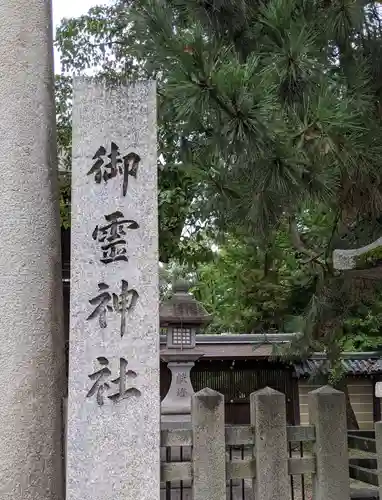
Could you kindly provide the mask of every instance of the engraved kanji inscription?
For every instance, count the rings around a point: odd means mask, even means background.
[[[109,155],[104,146],[100,146],[93,157],[94,163],[86,175],[94,175],[94,179],[96,183],[100,184],[102,181],[107,182],[111,179],[116,177],[119,175],[123,176],[123,186],[122,190],[123,196],[126,196],[127,190],[128,188],[129,176],[137,178],[138,169],[141,157],[133,151],[122,157],[118,146],[115,142],[111,142],[111,146]]]
[[[97,371],[89,375],[90,380],[94,381],[94,383],[87,395],[88,399],[96,394],[96,398],[98,405],[102,406],[104,403],[104,393],[111,387],[107,381],[111,374],[110,370],[107,366],[109,363],[107,359],[103,357],[99,357],[97,360],[101,366],[100,370]]]
[[[129,288],[128,282],[122,279],[121,292],[118,294],[110,292],[109,285],[100,282],[98,286],[100,293],[95,297],[89,300],[90,305],[97,306],[87,318],[88,321],[98,317],[100,328],[107,328],[107,315],[110,313],[116,313],[121,315],[121,325],[120,329],[121,337],[126,333],[126,318],[127,312],[133,310],[140,296],[136,290]]]
[[[104,405],[105,399],[104,401],[105,395],[113,402],[117,402],[130,397],[139,397],[141,394],[140,390],[130,384],[130,381],[134,380],[138,375],[135,371],[127,369],[128,363],[124,358],[120,358],[119,369],[119,375],[117,378],[110,380],[112,373],[108,366],[110,361],[104,357],[98,357],[97,360],[101,367],[95,372],[89,375],[90,380],[95,382],[87,394],[87,398],[92,398],[95,394],[97,403],[100,406]],[[111,384],[117,385],[116,391],[111,390],[115,387]]]
[[[139,227],[138,223],[132,220],[124,219],[123,212],[117,211],[105,216],[107,224],[101,226],[97,225],[92,234],[92,238],[101,244],[102,255],[100,261],[106,264],[117,261],[128,261],[127,250],[127,230],[132,229],[138,229]]]
[[[109,396],[107,397],[115,402],[134,396],[139,397],[141,394],[140,390],[133,386],[128,386],[129,382],[137,377],[137,373],[135,371],[127,369],[128,362],[124,358],[120,358],[120,370],[119,377],[111,381],[114,384],[118,384],[118,390]]]
[[[177,374],[176,379],[176,384],[180,384],[179,385],[183,384],[187,382],[187,374],[185,372],[181,372]]]
[[[181,387],[177,389],[177,397],[179,397],[183,398],[187,396],[187,389],[185,387]]]

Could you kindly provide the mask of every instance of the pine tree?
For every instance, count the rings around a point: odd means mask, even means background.
[[[192,159],[208,176],[209,208],[223,227],[269,237],[273,230],[288,220],[292,239],[298,252],[320,268],[325,277],[319,288],[328,295],[333,306],[338,286],[330,265],[331,250],[338,239],[349,240],[349,229],[355,245],[369,243],[376,231],[382,233],[379,222],[382,211],[381,182],[381,50],[381,19],[377,4],[356,0],[315,1],[297,0],[272,0],[264,2],[224,0],[143,0],[134,6],[136,36],[147,41],[136,49],[150,58],[159,76],[162,100],[172,109],[186,139],[184,146]],[[332,237],[326,246],[313,250],[304,243],[301,213],[323,203],[332,217]]]
[[[145,33],[141,56],[152,54],[158,73],[162,72],[161,92],[166,104],[175,111],[177,125],[182,124],[186,145],[195,163],[203,166],[221,190],[220,197],[214,188],[213,207],[230,206],[222,222],[237,225],[239,220],[251,230],[266,232],[286,216],[293,220],[305,204],[322,200],[331,205],[340,201],[347,217],[353,218],[354,203],[360,209],[359,197],[364,197],[361,212],[380,211],[380,193],[375,184],[379,173],[380,143],[377,139],[380,126],[378,111],[378,75],[370,54],[371,48],[379,38],[379,32],[360,2],[348,1],[323,2],[299,0],[273,0],[264,3],[249,1],[144,0],[136,5],[137,22],[135,28],[138,37]]]
[[[290,237],[301,263],[316,273],[317,288],[309,308],[303,337],[294,350],[307,356],[312,350],[327,350],[332,361],[334,376],[345,319],[360,297],[357,291],[366,284],[362,278],[345,275],[337,275],[332,268],[331,257],[333,248],[366,245],[382,234],[381,157],[382,77],[381,16],[378,3],[367,3],[362,0],[118,0],[113,7],[93,9],[88,16],[64,22],[57,36],[62,51],[64,68],[82,69],[89,65],[102,65],[98,74],[112,80],[153,77],[158,81],[159,146],[166,165],[161,178],[169,182],[164,192],[170,193],[174,180],[182,184],[181,195],[192,207],[179,223],[170,203],[163,203],[178,231],[186,220],[195,226],[202,220],[223,233],[248,235],[265,248],[281,226],[288,225]],[[307,214],[315,213],[326,219],[328,232],[321,239],[311,238],[304,224]],[[172,227],[169,223],[166,233],[171,240]]]
[[[319,279],[304,327],[304,336],[291,348],[292,352],[306,355],[319,346],[328,352],[334,383],[342,379],[338,372],[343,325],[351,309],[374,289],[373,285],[356,275],[337,275],[331,266],[331,253],[336,244],[361,246],[382,234],[381,150],[381,19],[377,4],[356,0],[272,0],[261,2],[246,0],[146,0],[135,7],[137,30],[146,30],[148,45],[143,48],[155,54],[158,68],[166,68],[162,90],[165,101],[174,108],[177,122],[183,124],[185,137],[192,137],[187,146],[195,164],[201,165],[208,173],[211,188],[210,209],[223,227],[261,235],[268,241],[274,230],[287,220],[296,250],[319,270]],[[326,245],[313,249],[307,246],[302,236],[301,213],[323,203],[332,217],[332,236]],[[350,410],[350,424],[355,425]]]

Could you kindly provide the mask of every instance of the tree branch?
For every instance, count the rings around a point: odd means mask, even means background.
[[[326,265],[324,261],[319,258],[325,253],[323,252],[317,253],[311,249],[307,248],[301,238],[297,225],[295,217],[290,217],[289,222],[290,234],[292,243],[297,251],[302,254],[310,258],[304,263],[315,262],[326,269]]]

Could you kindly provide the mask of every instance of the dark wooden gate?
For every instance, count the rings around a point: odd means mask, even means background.
[[[216,390],[225,396],[226,408],[226,424],[250,424],[249,394],[267,386],[284,393],[286,397],[287,420],[289,425],[298,424],[298,392],[297,379],[293,377],[293,369],[287,365],[280,363],[275,363],[267,361],[251,360],[244,361],[238,360],[211,360],[201,359],[191,371],[191,379],[193,387],[196,392],[206,387]],[[171,375],[166,365],[161,364],[161,394],[162,400],[167,393],[171,380]]]

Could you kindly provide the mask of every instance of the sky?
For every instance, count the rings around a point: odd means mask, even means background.
[[[106,3],[102,1],[99,2],[95,0],[53,0],[53,20],[54,26],[60,23],[60,20],[65,17],[76,17],[81,15],[85,13],[93,6],[99,4]]]

